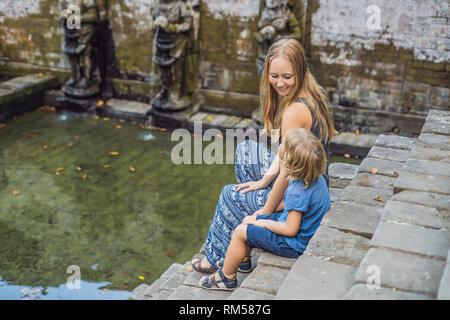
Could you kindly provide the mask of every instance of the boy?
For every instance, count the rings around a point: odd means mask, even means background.
[[[219,270],[209,277],[204,277],[199,281],[202,288],[214,290],[233,290],[237,287],[236,272],[243,261],[247,264],[250,256],[251,248],[258,248],[280,256],[291,258],[297,258],[302,254],[311,238],[319,226],[323,217],[330,207],[330,200],[328,188],[325,179],[321,174],[325,172],[326,160],[325,152],[321,143],[310,131],[303,129],[292,129],[287,132],[284,143],[280,146],[279,155],[282,162],[280,168],[288,173],[289,184],[283,199],[284,209],[282,213],[262,214],[256,214],[244,218],[243,223],[236,228],[229,244],[224,262],[218,262]]]

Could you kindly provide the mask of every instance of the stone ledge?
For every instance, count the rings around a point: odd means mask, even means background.
[[[341,201],[348,201],[361,204],[379,207],[383,207],[392,195],[394,190],[388,189],[378,188],[355,186],[348,186],[343,190],[339,199]],[[381,196],[381,200],[374,200],[379,198]]]
[[[268,294],[275,295],[278,291],[282,283],[288,274],[290,270],[267,265],[258,265],[242,283],[240,287]]]
[[[405,150],[388,148],[376,146],[373,146],[369,152],[367,156],[368,157],[387,160],[392,161],[400,162],[404,163],[409,158],[410,152],[409,150]]]
[[[333,262],[357,267],[360,263],[369,247],[369,239],[353,234],[340,231],[336,229],[321,225],[316,232],[310,241],[303,255],[321,257]]]
[[[444,150],[436,148],[425,147],[421,146],[418,146],[413,148],[410,155],[410,159],[422,160],[439,161],[449,163],[450,161],[450,150]]]
[[[364,173],[362,172],[370,173],[371,168],[377,168],[378,170],[377,174],[382,175],[393,177],[398,177],[400,172],[405,164],[396,161],[392,161],[383,159],[371,158],[368,157],[363,160],[358,169],[358,173]]]
[[[334,203],[323,219],[321,224],[344,231],[347,231],[367,238],[371,238],[379,221],[383,209],[376,207],[339,201]]]
[[[448,178],[450,179],[449,164],[445,162],[435,161],[424,160],[408,159],[404,165],[403,170],[408,171],[426,174],[449,176]]]
[[[357,165],[342,163],[330,163],[329,167],[330,187],[335,188],[344,188],[350,184],[352,180],[356,175],[358,171],[358,167]]]
[[[370,248],[362,262],[355,275],[355,283],[366,283],[368,278],[374,273],[367,273],[368,267],[374,265],[379,267],[381,286],[388,288],[394,288],[400,290],[429,295],[435,297],[443,271],[445,262],[416,255],[383,248]]]
[[[431,207],[435,207],[439,211],[446,213],[450,213],[450,195],[444,195],[425,192],[421,191],[411,190],[405,190],[395,194],[391,198],[392,201],[395,201],[409,203]]]
[[[350,184],[352,186],[371,187],[376,188],[393,189],[396,181],[396,178],[392,177],[375,174],[365,173],[358,173],[355,178],[354,178]]]
[[[380,134],[375,142],[375,146],[387,148],[406,150],[411,150],[413,146],[417,145],[417,139],[413,138],[411,138],[395,135],[390,135]]]
[[[278,291],[275,300],[309,300],[341,299],[351,286],[353,275],[356,269],[350,266],[323,260],[319,258],[302,255],[296,262]]]
[[[378,247],[383,247],[390,248],[407,252],[415,253],[432,258],[442,259],[445,260],[450,243],[450,233],[446,230],[435,230],[411,225],[403,224],[393,221],[382,221],[379,224],[370,243],[371,246]]]
[[[398,193],[404,190],[414,190],[441,194],[450,195],[450,184],[448,183],[449,179],[448,176],[434,175],[415,172],[406,171],[402,171],[394,186],[394,194]]]
[[[436,148],[446,150],[450,150],[450,136],[434,134],[430,133],[421,133],[419,137],[418,138],[419,143],[420,141],[420,146],[423,146],[432,148]]]
[[[276,296],[244,288],[238,288],[233,291],[233,293],[226,299],[229,300],[250,300],[254,301],[261,300],[273,300]]]
[[[422,205],[403,202],[395,201],[391,198],[384,208],[381,218],[382,221],[392,220],[401,223],[405,223],[418,226],[435,229],[439,229],[444,228],[450,231],[450,212],[445,213],[440,211],[436,208]]]
[[[349,300],[433,300],[433,298],[427,295],[420,294],[402,291],[394,289],[390,289],[381,287],[379,288],[369,289],[366,284],[354,284],[350,290],[344,297],[344,299]]]

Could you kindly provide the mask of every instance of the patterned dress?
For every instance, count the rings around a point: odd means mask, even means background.
[[[205,254],[207,259],[211,265],[215,266],[216,262],[224,258],[232,235],[235,228],[240,225],[245,217],[264,207],[275,180],[266,188],[248,192],[244,194],[240,191],[235,193],[236,185],[234,184],[226,185],[222,190],[218,201],[215,213],[207,237],[205,247]],[[237,182],[239,184],[247,182],[261,180],[270,167],[277,154],[272,152],[260,144],[252,140],[246,140],[237,146],[235,157],[235,170]],[[319,130],[316,121],[312,112],[312,124],[311,131],[315,136],[319,137]],[[327,157],[327,170],[324,176],[328,186],[328,163],[329,145],[322,141]],[[310,107],[306,100],[302,99],[297,101],[305,103],[311,111]]]

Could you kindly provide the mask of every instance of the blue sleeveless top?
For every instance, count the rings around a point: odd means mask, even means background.
[[[312,123],[310,131],[320,140],[324,148],[326,156],[326,171],[324,175],[322,176],[324,177],[328,187],[329,187],[329,176],[328,172],[329,160],[329,143],[326,143],[324,139],[321,139],[320,134],[320,130],[319,125],[306,98],[300,97],[295,100],[296,102],[300,102],[305,104],[308,108],[311,114],[312,119]],[[281,138],[280,136],[279,142],[281,145]]]

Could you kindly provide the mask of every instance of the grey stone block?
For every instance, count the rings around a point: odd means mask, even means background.
[[[135,101],[116,99],[111,99],[107,101],[107,105],[100,107],[104,111],[106,115],[113,117],[135,120],[144,119],[146,115],[151,109],[151,105],[144,103]]]
[[[386,135],[382,134],[380,135],[379,135],[375,143],[375,147],[376,146],[395,149],[410,150],[417,143],[417,139],[414,138],[410,138],[396,135]]]
[[[445,135],[441,135],[430,133],[421,133],[419,137],[418,138],[418,142],[419,140],[421,146],[423,146],[433,148],[437,148],[445,150],[450,150],[450,136]]]
[[[445,162],[435,161],[410,159],[406,161],[403,170],[421,173],[428,174],[440,175],[449,176],[450,174],[450,164]]]
[[[404,164],[396,161],[385,160],[383,159],[372,158],[366,157],[362,162],[359,167],[358,173],[363,172],[370,173],[371,168],[378,168],[378,175],[384,175],[394,177],[398,177],[400,172],[402,169]]]
[[[382,188],[389,189],[393,189],[395,184],[396,178],[376,174],[364,173],[358,173],[356,177],[354,178],[350,184],[350,185],[366,187]]]
[[[380,207],[383,207],[392,195],[394,190],[389,189],[377,188],[354,186],[348,186],[342,191],[339,201],[348,201],[361,204]],[[375,198],[381,197],[381,201],[375,199]]]
[[[258,265],[256,269],[243,281],[240,287],[249,289],[273,295],[277,293],[279,288],[288,274],[289,270],[270,266],[263,265],[263,266]]]
[[[330,187],[329,192],[330,190],[330,201],[333,202],[337,201],[339,198],[341,194],[343,189]]]
[[[437,208],[425,206],[413,203],[394,201],[390,200],[384,208],[381,220],[391,220],[403,223],[411,224],[430,228],[439,229],[443,228],[450,229],[450,212],[445,213],[437,210]]]
[[[298,259],[280,288],[275,298],[277,300],[306,300],[315,299],[319,300],[336,299],[341,299],[351,286],[354,273],[357,268],[324,260],[317,257],[303,255]]]
[[[258,265],[263,265],[272,266],[285,269],[289,269],[293,266],[297,259],[295,258],[287,258],[275,255],[267,252],[262,252],[258,260]]]
[[[450,127],[448,123],[434,122],[426,122],[422,128],[422,133],[430,133],[446,135],[450,135]]]
[[[134,300],[143,300],[145,291],[147,291],[150,287],[149,285],[145,284],[141,284],[132,291],[132,294],[129,299]]]
[[[400,162],[404,162],[409,158],[410,152],[409,150],[405,150],[388,148],[373,146],[370,150],[367,156],[368,157],[381,159]]]
[[[438,291],[437,295],[437,299],[440,300],[450,300],[450,265],[448,262],[445,268],[440,282]],[[450,255],[450,250],[449,252],[449,257]]]
[[[393,288],[404,291],[407,291],[435,296],[439,285],[445,262],[424,257],[414,254],[407,253],[381,248],[370,248],[362,262],[355,275],[355,282],[367,284],[367,280],[374,276],[374,273],[368,273],[368,267],[373,266],[379,267],[380,273],[380,284],[382,287]]]
[[[441,110],[429,110],[429,112],[425,121],[426,122],[436,122],[449,123],[450,125],[450,113],[449,111]]]
[[[449,163],[450,161],[450,150],[444,150],[436,148],[425,147],[421,146],[418,146],[413,148],[410,155],[410,159],[422,160],[439,161]]]
[[[310,241],[303,255],[309,255],[322,257],[333,262],[355,266],[358,266],[369,248],[369,241],[367,238],[357,235],[340,231],[339,230],[322,225],[318,229]]]
[[[183,285],[175,289],[167,298],[167,300],[226,300],[230,296],[232,292],[224,291],[207,290],[199,287],[195,287]]]
[[[244,288],[238,288],[226,299],[229,300],[250,300],[254,301],[261,300],[273,300],[275,296],[261,292],[256,291]]]
[[[447,215],[450,211],[450,195],[444,195],[413,190],[405,190],[393,195],[391,198],[392,201],[397,201],[401,202],[417,204],[429,207],[434,207],[441,211],[447,212]]]
[[[433,193],[439,193],[443,194],[450,195],[450,185],[448,176],[436,175],[428,174],[406,171],[402,171],[394,186],[394,193],[400,192],[404,190],[415,190]]]
[[[381,208],[346,202],[341,202],[339,201],[334,203],[323,219],[322,224],[334,228],[336,228],[342,231],[348,231],[365,237],[370,238],[374,232],[379,221],[382,212]]]
[[[344,297],[344,299],[349,300],[433,300],[432,296],[420,294],[391,289],[381,287],[378,289],[375,288],[371,289],[365,284],[355,284],[350,290]]]
[[[382,220],[379,224],[370,243],[371,246],[380,247],[385,247],[423,255],[427,256],[440,258],[444,260],[447,256],[447,251],[450,244],[450,233],[446,230],[435,230],[406,224],[402,224],[392,221],[383,222]]]
[[[331,163],[329,166],[329,174],[330,178],[343,179],[347,180],[351,180],[354,178],[358,171],[358,165],[349,164],[345,163]]]

